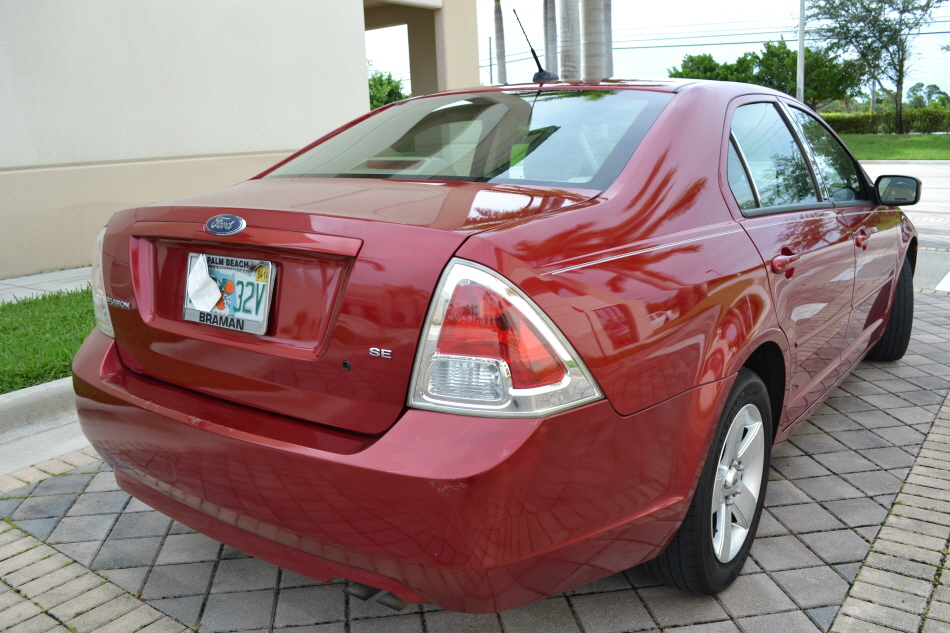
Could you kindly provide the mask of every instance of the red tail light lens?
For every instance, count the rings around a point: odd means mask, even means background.
[[[478,264],[454,258],[449,263],[434,294],[423,330],[414,366],[408,402],[411,407],[471,415],[506,417],[533,417],[565,410],[602,398],[602,393],[577,353],[557,327],[531,298],[498,273]]]
[[[448,306],[437,344],[437,353],[441,355],[499,359],[506,362],[510,370],[512,387],[516,389],[536,388],[561,382],[567,373],[567,368],[558,358],[556,353],[532,324],[506,299],[481,285],[470,282],[456,286]]]

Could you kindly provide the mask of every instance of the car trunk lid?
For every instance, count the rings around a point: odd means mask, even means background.
[[[384,432],[403,411],[416,348],[431,296],[446,263],[469,234],[533,215],[574,205],[597,195],[596,191],[467,183],[435,184],[316,179],[251,181],[226,190],[174,200],[118,214],[111,223],[104,250],[104,268],[116,337],[124,363],[140,373],[232,402],[335,427],[371,434]],[[270,310],[262,335],[184,319],[189,259],[203,254],[213,261],[269,262],[273,267]],[[237,215],[248,223],[245,230],[231,237],[214,237],[205,228],[206,220],[221,213]]]

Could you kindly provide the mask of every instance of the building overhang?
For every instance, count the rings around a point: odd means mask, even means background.
[[[443,6],[443,0],[363,0],[364,9],[374,8],[387,5],[400,5],[419,8],[430,9],[441,9]]]

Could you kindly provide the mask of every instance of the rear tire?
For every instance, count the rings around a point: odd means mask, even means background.
[[[905,258],[897,280],[897,286],[891,311],[882,336],[866,356],[866,360],[882,362],[898,360],[904,356],[908,347],[912,329],[914,309],[913,282],[913,273],[909,260]]]
[[[668,585],[699,594],[715,594],[727,588],[739,574],[748,556],[760,518],[767,487],[772,439],[771,409],[766,384],[753,372],[743,367],[738,375],[727,400],[717,428],[695,493],[686,517],[677,533],[665,551],[645,565],[655,579]]]

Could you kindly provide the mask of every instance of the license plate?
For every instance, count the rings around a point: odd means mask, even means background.
[[[223,256],[205,255],[209,274],[221,291],[221,298],[210,311],[198,310],[192,302],[186,287],[184,302],[183,318],[190,321],[255,334],[265,334],[267,327],[267,321],[273,288],[276,268],[272,262]],[[189,259],[187,278],[201,254],[191,252]]]

